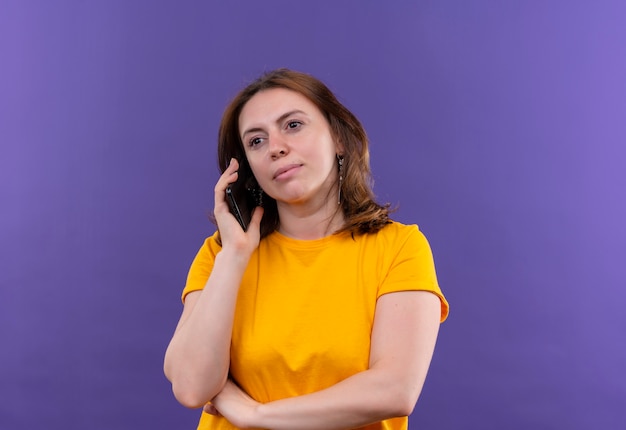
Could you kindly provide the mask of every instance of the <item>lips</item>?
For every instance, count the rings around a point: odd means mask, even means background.
[[[301,164],[289,164],[278,169],[274,172],[273,179],[276,179],[288,172],[294,169],[301,167]]]

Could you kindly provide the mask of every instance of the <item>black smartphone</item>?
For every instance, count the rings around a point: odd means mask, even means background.
[[[241,210],[238,205],[231,186],[229,185],[226,189],[226,193],[227,201],[230,207],[230,211],[235,217],[241,226],[244,231],[247,231],[247,224],[243,217]]]

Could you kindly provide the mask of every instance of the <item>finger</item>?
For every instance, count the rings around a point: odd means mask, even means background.
[[[214,190],[215,204],[217,206],[224,203],[224,194],[226,189],[228,185],[236,181],[238,177],[238,172],[239,164],[236,159],[232,158],[229,165],[226,169],[222,174],[216,183]]]
[[[258,206],[253,209],[253,211],[250,222],[250,226],[254,226],[256,229],[260,228],[260,224],[264,213],[264,208],[260,206]]]
[[[218,187],[223,191],[229,183],[235,182],[236,177],[239,167],[238,161],[234,158],[232,158],[229,164],[225,170],[221,175],[217,182],[215,191],[218,191]]]
[[[218,410],[217,410],[213,404],[209,403],[210,404],[206,404],[203,408],[203,411],[211,415],[218,416],[220,415]]]
[[[231,174],[237,172],[239,168],[239,163],[237,159],[233,158],[232,158],[227,169],[223,172],[226,174]]]

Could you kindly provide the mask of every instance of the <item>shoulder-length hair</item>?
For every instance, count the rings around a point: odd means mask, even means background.
[[[367,135],[360,121],[344,106],[337,99],[324,83],[314,77],[307,74],[286,69],[278,69],[266,73],[241,90],[226,108],[221,122],[218,137],[218,160],[220,171],[224,172],[233,157],[241,163],[237,179],[249,189],[259,187],[249,167],[240,135],[239,124],[239,117],[244,106],[255,94],[268,89],[281,88],[299,93],[315,104],[328,121],[333,138],[343,149],[344,166],[343,179],[341,187],[341,208],[344,213],[345,225],[335,233],[347,231],[355,234],[374,233],[390,222],[389,215],[389,204],[381,205],[376,202],[372,189],[373,182],[371,176]],[[264,214],[261,224],[261,238],[278,229],[279,221],[276,200],[264,194],[263,199]],[[252,208],[242,208],[249,213]]]

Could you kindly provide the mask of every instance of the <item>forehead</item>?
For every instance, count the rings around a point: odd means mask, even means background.
[[[322,115],[315,104],[298,92],[282,88],[274,88],[257,92],[244,106],[239,117],[239,128],[242,132],[247,128],[251,126],[261,125],[275,122],[282,115],[292,111],[299,110],[310,116]]]

